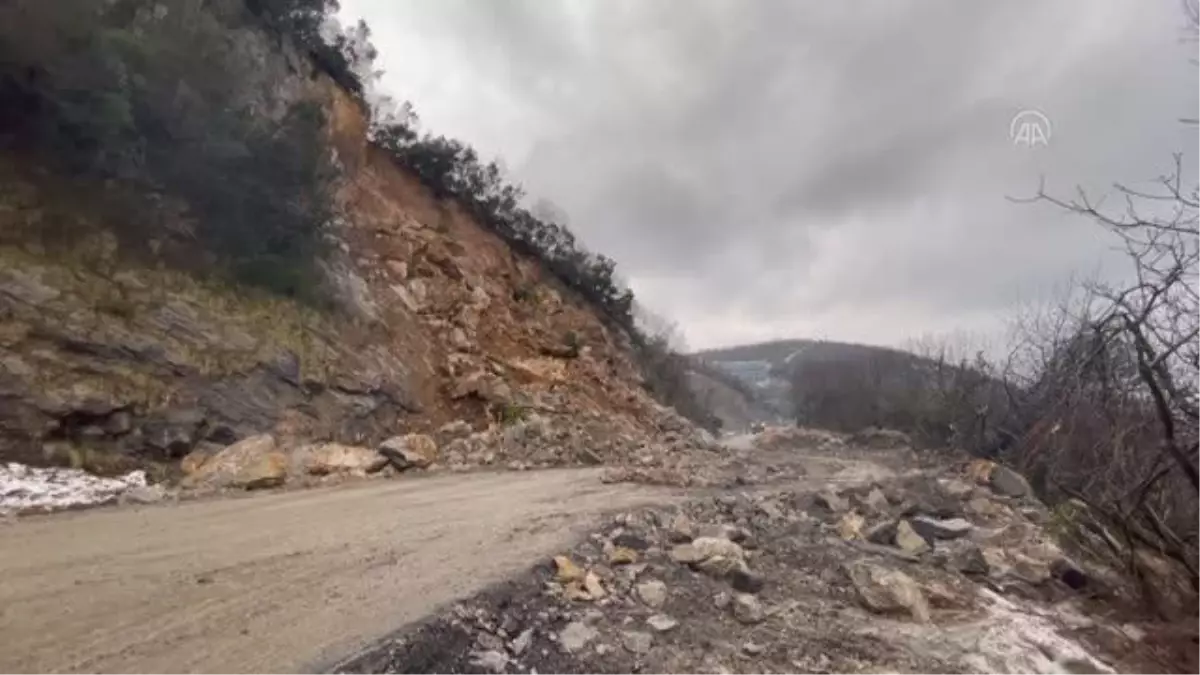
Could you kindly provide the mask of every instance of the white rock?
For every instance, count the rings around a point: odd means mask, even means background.
[[[575,621],[568,624],[559,634],[559,643],[567,652],[576,652],[582,649],[598,636],[598,631],[585,623],[579,621]]]

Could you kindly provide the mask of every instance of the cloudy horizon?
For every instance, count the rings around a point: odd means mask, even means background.
[[[921,335],[961,331],[994,337],[1020,304],[1057,292],[1070,277],[1116,278],[1126,270],[1114,241],[1095,225],[1045,205],[1018,204],[1007,198],[1032,195],[1043,177],[1050,192],[1068,197],[1078,184],[1099,195],[1114,182],[1142,185],[1171,169],[1173,152],[1187,152],[1185,165],[1195,167],[1196,127],[1178,122],[1197,113],[1197,74],[1179,0],[960,3],[952,0],[823,2],[543,0],[342,0],[342,21],[367,20],[378,51],[384,92],[413,103],[425,129],[461,139],[502,162],[533,198],[546,198],[567,213],[570,227],[589,248],[612,257],[642,304],[676,322],[694,349],[804,336],[895,346]],[[1021,110],[1040,110],[1051,123],[1048,144],[1032,148],[1013,144],[1009,124]]]

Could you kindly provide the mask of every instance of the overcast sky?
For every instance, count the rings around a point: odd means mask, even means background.
[[[385,91],[413,102],[425,128],[470,142],[485,156],[498,156],[532,196],[550,199],[568,213],[571,227],[589,247],[612,257],[642,302],[679,323],[690,347],[699,348],[789,337],[816,337],[895,345],[917,335],[955,330],[993,332],[1021,302],[1037,298],[1075,275],[1111,277],[1123,269],[1113,242],[1094,226],[1049,207],[1012,204],[1005,197],[1030,195],[1043,174],[1050,191],[1066,194],[1078,183],[1101,191],[1114,181],[1137,184],[1171,169],[1171,153],[1186,150],[1188,165],[1196,164],[1197,130],[1177,122],[1197,110],[1197,71],[1180,0],[903,1],[899,0],[628,0],[342,0],[344,22],[366,18],[379,51]],[[1012,117],[1026,109],[1042,111],[1051,122],[1049,144],[1032,148],[1012,143]]]

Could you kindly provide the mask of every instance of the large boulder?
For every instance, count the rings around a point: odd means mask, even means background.
[[[409,434],[390,438],[381,444],[378,452],[386,458],[397,470],[405,470],[411,468],[426,468],[435,462],[437,458],[437,443],[430,437],[423,434]]]
[[[286,455],[277,448],[275,438],[267,433],[250,437],[221,450],[198,466],[183,481],[184,487],[201,488],[234,488],[253,489],[273,487],[283,484],[287,477],[288,462]]]
[[[871,611],[881,613],[906,612],[918,621],[926,624],[930,619],[930,612],[928,604],[920,587],[912,578],[900,571],[885,568],[862,560],[845,565],[844,569],[863,603]]]
[[[390,461],[378,452],[366,447],[343,445],[335,442],[301,447],[293,454],[293,463],[300,472],[310,475],[319,476],[334,474],[364,475],[375,472],[383,468]]]

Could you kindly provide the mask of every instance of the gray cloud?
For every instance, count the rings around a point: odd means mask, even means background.
[[[499,154],[531,194],[548,198],[568,211],[573,228],[590,247],[613,256],[644,302],[679,321],[693,346],[807,335],[895,344],[919,332],[964,327],[992,330],[1019,302],[1045,292],[1072,274],[1121,275],[1121,260],[1099,229],[1045,207],[1013,204],[1004,197],[1032,193],[1042,175],[1058,191],[1152,179],[1169,167],[1172,152],[1197,148],[1196,130],[1176,121],[1195,112],[1198,80],[1182,38],[1185,18],[1176,0],[1133,0],[966,3],[955,0],[727,1],[343,0],[346,18],[364,17],[373,27],[388,90],[414,102],[429,128],[473,142],[484,154]],[[1049,148],[1016,148],[1008,137],[1009,120],[1026,107],[1045,111],[1055,126]]]

